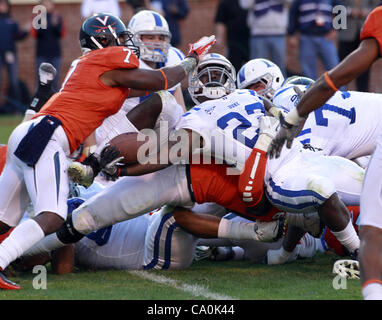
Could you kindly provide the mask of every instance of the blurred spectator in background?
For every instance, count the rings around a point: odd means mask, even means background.
[[[333,7],[342,4],[339,0],[294,0],[290,8],[289,15],[288,35],[293,36],[289,40],[291,46],[299,45],[299,58],[303,75],[314,80],[318,79],[318,57],[321,60],[325,69],[329,70],[336,66],[339,62],[338,54],[335,43],[336,41],[336,32],[333,28],[332,19]],[[299,39],[297,38],[296,33],[299,33]]]
[[[181,43],[181,36],[179,22],[180,20],[185,19],[188,14],[189,10],[188,4],[186,0],[158,0],[156,1],[152,1],[152,5],[156,5],[157,8],[153,10],[155,10],[162,14],[167,21],[169,26],[170,31],[172,35],[171,41],[171,45],[175,47],[179,46]],[[162,10],[158,10],[160,9],[158,5],[161,1]]]
[[[247,10],[244,10],[239,4],[239,0],[220,0],[215,18],[216,36],[217,43],[216,43],[215,48],[223,53],[233,65],[237,71],[241,68],[241,66],[249,60],[249,29],[246,23],[247,15]],[[226,48],[222,48],[224,44],[226,44]]]
[[[134,14],[142,10],[152,10],[157,12],[162,15],[163,15],[162,3],[161,0],[151,0],[153,1],[147,0],[126,0],[127,5],[131,7],[134,13]]]
[[[346,6],[347,20],[347,24],[345,29],[338,29],[338,52],[340,61],[342,61],[348,54],[357,49],[360,43],[360,32],[363,24],[367,16],[371,10],[380,5],[380,0],[342,0],[344,6]],[[368,92],[369,90],[369,69],[356,79],[356,91]]]
[[[247,21],[250,31],[250,59],[264,58],[270,60],[276,64],[284,75],[286,74],[286,35],[288,23],[288,16],[289,0],[240,0],[239,2],[242,8],[249,9]]]
[[[81,14],[82,18],[86,18],[94,14],[95,13],[105,12],[110,13],[118,17],[121,17],[120,7],[118,1],[119,0],[83,0],[81,7]]]
[[[42,62],[46,62],[52,64],[57,71],[57,75],[53,83],[53,89],[56,90],[58,89],[60,73],[61,59],[61,46],[60,41],[65,35],[65,28],[64,21],[61,15],[56,11],[54,3],[52,0],[42,0],[41,3],[46,9],[47,15],[47,22],[46,29],[42,28],[37,29],[32,26],[31,33],[36,39],[36,79],[37,81],[38,69]]]
[[[8,96],[5,103],[3,112],[10,112],[25,111],[22,104],[20,104],[20,99],[22,95],[18,73],[18,63],[16,47],[16,41],[23,39],[28,35],[29,26],[22,29],[19,27],[17,22],[10,17],[10,5],[8,0],[0,0],[0,28],[1,32],[0,51],[0,92],[2,88],[2,81],[1,76],[3,67],[5,67],[8,75]]]

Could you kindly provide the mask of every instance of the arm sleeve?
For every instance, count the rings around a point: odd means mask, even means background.
[[[380,56],[382,56],[382,23],[381,25],[382,17],[382,6],[378,6],[380,7],[375,8],[368,16],[362,28],[360,38],[361,41],[365,39],[372,38],[376,39],[379,45],[379,48]]]

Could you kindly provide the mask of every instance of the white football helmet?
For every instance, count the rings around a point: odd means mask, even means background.
[[[262,83],[265,87],[264,89],[256,91],[260,95],[272,99],[274,92],[283,84],[284,78],[280,69],[277,65],[270,61],[266,59],[253,59],[248,62],[242,66],[238,73],[237,78],[237,85],[238,89],[245,89],[254,84],[258,82]]]
[[[220,98],[233,92],[236,88],[236,72],[234,67],[229,60],[220,54],[214,53],[208,53],[200,60],[198,66],[189,74],[188,89],[192,99],[197,104],[203,103],[197,98],[203,97],[211,100]]]
[[[291,111],[294,107],[295,108],[300,99],[297,93],[294,88],[294,87],[298,87],[303,94],[307,89],[309,87],[306,85],[298,85],[288,84],[281,87],[274,93],[273,98],[273,103],[278,107],[287,112]]]
[[[140,47],[140,58],[143,60],[157,62],[165,62],[167,57],[170,45],[171,35],[168,24],[165,18],[157,12],[149,10],[142,10],[135,14],[131,19],[128,25],[128,29],[134,34],[133,42]],[[141,41],[141,35],[159,35],[163,36],[163,41]]]
[[[304,85],[308,86],[312,85],[315,81],[312,79],[307,77],[295,75],[293,76],[291,76],[284,80],[282,86],[291,85]]]

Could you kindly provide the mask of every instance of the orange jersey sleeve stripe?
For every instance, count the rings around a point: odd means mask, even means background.
[[[261,199],[263,195],[263,186],[267,160],[266,154],[264,151],[257,149],[253,149],[245,164],[244,169],[239,178],[238,188],[240,193],[243,195],[243,200],[246,204],[246,206],[255,206]]]

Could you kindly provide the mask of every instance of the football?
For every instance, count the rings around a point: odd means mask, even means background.
[[[138,138],[138,133],[134,132],[129,132],[131,133],[125,133],[117,136],[112,139],[109,143],[110,146],[114,146],[121,152],[121,156],[123,156],[125,160],[122,160],[123,163],[128,164],[132,164],[137,163],[137,152],[139,148],[143,143],[144,145],[145,141],[138,141],[137,136]]]

